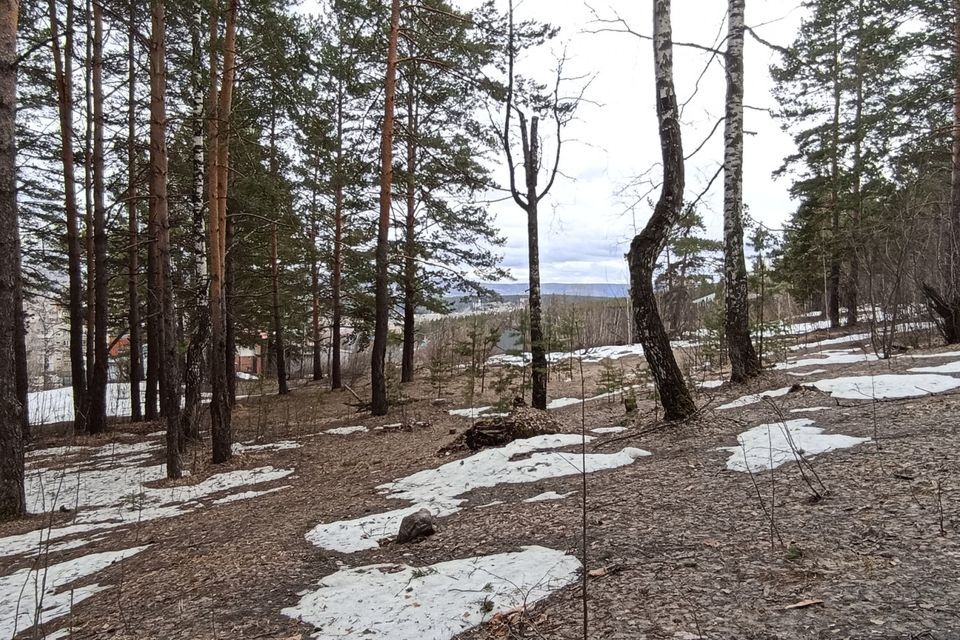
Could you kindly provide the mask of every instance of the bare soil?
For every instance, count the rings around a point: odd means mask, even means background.
[[[113,638],[211,639],[308,638],[312,629],[279,613],[341,563],[355,566],[384,562],[423,565],[537,544],[584,556],[583,506],[586,500],[588,638],[739,638],[960,638],[960,392],[899,401],[838,401],[811,389],[735,410],[719,411],[714,407],[748,393],[806,381],[772,370],[750,385],[700,391],[697,403],[705,409],[697,419],[682,425],[662,425],[654,401],[642,399],[638,417],[627,418],[619,401],[597,401],[550,412],[566,432],[624,423],[628,432],[597,437],[588,451],[615,451],[631,445],[653,453],[629,466],[588,476],[585,498],[580,476],[474,491],[469,505],[503,504],[465,510],[441,521],[439,533],[415,545],[390,545],[345,556],[309,545],[303,535],[317,524],[404,505],[378,496],[375,486],[445,462],[434,453],[470,425],[471,420],[447,414],[448,408],[468,406],[456,392],[447,408],[433,405],[434,393],[424,380],[403,389],[408,401],[380,419],[356,411],[350,393],[325,391],[325,383],[306,383],[285,397],[255,395],[240,401],[235,415],[236,441],[299,439],[302,449],[240,455],[230,467],[269,465],[296,469],[290,489],[120,531],[93,547],[48,558],[51,563],[86,553],[150,543],[148,550],[85,580],[114,587],[76,606],[72,615],[47,624],[45,632],[68,627],[74,639]],[[784,418],[808,417],[829,432],[872,438],[871,443],[815,457],[805,480],[796,464],[758,475],[727,471],[725,446],[735,445],[738,432]],[[462,636],[474,640],[493,638],[583,638],[583,590],[579,585],[561,591],[524,612],[501,617]],[[901,359],[828,368],[819,378],[894,371],[943,361]],[[425,421],[430,427],[317,437],[316,432],[338,426],[375,425]],[[551,381],[551,397],[580,396],[579,373]],[[207,451],[200,449],[187,458],[196,479],[224,469],[206,465]],[[116,424],[113,438],[132,439],[162,426]],[[561,501],[525,503],[521,500],[549,490],[576,493]],[[0,526],[0,536],[33,529],[40,517]],[[600,365],[584,365],[586,396],[594,395]],[[0,560],[0,576],[26,565],[25,560]],[[818,413],[789,414],[791,408],[829,406]],[[53,435],[36,446],[52,446],[65,441]],[[44,637],[30,630],[19,638]]]

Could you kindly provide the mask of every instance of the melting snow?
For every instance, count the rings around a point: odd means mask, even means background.
[[[481,407],[457,409],[450,410],[449,413],[451,415],[469,418],[476,418],[483,413],[492,410],[493,406],[485,406]]]
[[[547,410],[552,410],[574,405],[581,404],[582,400],[578,398],[563,397],[565,398],[556,398],[550,401],[546,406]]]
[[[815,354],[819,357],[805,358],[784,363],[779,363],[774,367],[781,370],[802,368],[808,366],[815,366],[858,363],[875,361],[879,359],[877,355],[870,353],[861,352],[854,350],[828,350]]]
[[[109,587],[96,584],[62,590],[66,586],[104,569],[114,563],[143,551],[146,545],[117,551],[92,554],[39,569],[21,569],[7,576],[0,577],[0,637],[11,638],[18,632],[30,628],[36,623],[42,624],[70,613],[72,606]]]
[[[930,374],[881,374],[883,375],[846,377],[819,381],[812,383],[818,389],[831,394],[834,398],[859,400],[868,399],[892,399],[922,396],[946,391],[960,387],[960,379],[947,376]]]
[[[926,354],[910,354],[909,358],[910,357],[915,358],[924,358],[922,359],[932,358],[960,357],[960,351],[949,351],[947,352],[934,353]]]
[[[581,444],[582,436],[574,434],[556,434],[516,440],[503,447],[483,450],[467,458],[450,462],[377,487],[387,498],[408,501],[413,504],[406,507],[353,519],[321,524],[306,534],[307,541],[323,548],[346,553],[379,547],[378,539],[396,534],[402,518],[425,507],[438,517],[449,516],[461,510],[466,500],[462,496],[472,490],[500,485],[531,482],[581,473],[581,454],[543,450]],[[586,473],[625,466],[650,453],[634,448],[625,448],[615,454],[586,454]],[[528,453],[529,457],[514,459]],[[586,441],[594,440],[587,435]]]
[[[860,333],[818,340],[814,342],[794,345],[788,349],[792,351],[797,351],[809,348],[820,347],[832,345],[863,341],[871,338],[871,333]]]
[[[625,431],[628,429],[626,427],[618,426],[613,426],[609,427],[602,427],[591,429],[591,432],[599,434],[617,433]]]
[[[323,432],[327,434],[338,435],[349,435],[355,433],[368,432],[368,427],[361,425],[351,426],[328,429]]]
[[[576,493],[572,491],[567,493],[561,494],[552,491],[548,491],[526,499],[522,502],[528,503],[532,503],[546,501],[562,500]]]
[[[765,398],[773,398],[783,396],[790,392],[790,387],[783,387],[785,388],[776,389],[755,394],[746,395],[723,405],[718,406],[717,409],[722,410],[746,406],[760,402]]]
[[[284,485],[269,489],[258,491],[247,491],[229,495],[225,497],[213,500],[213,504],[220,505],[253,498],[269,494],[290,488],[290,485]]]
[[[796,377],[804,377],[823,373],[827,373],[827,369],[815,369],[808,371],[802,372],[798,372],[788,371],[787,374],[788,375]]]
[[[931,373],[960,373],[960,361],[954,361],[937,366],[919,367],[908,369],[912,372]]]
[[[234,453],[241,453],[255,451],[279,451],[299,448],[302,446],[299,442],[283,440],[271,443],[257,444],[253,442],[247,443],[235,443],[232,445]]]
[[[792,409],[791,408],[790,413],[800,413],[817,412],[826,410],[830,407],[817,406],[819,407],[800,408]]]
[[[384,564],[341,570],[322,579],[318,589],[303,595],[298,605],[282,610],[283,615],[304,621],[315,628],[312,638],[322,640],[361,637],[369,640],[411,638],[444,640],[476,626],[497,613],[532,604],[575,581],[581,565],[576,558],[559,551],[537,546],[527,546],[522,551],[448,561],[420,568],[404,565]]]
[[[738,446],[720,448],[732,453],[726,463],[729,470],[744,472],[758,472],[772,469],[794,460],[801,454],[807,458],[822,453],[838,449],[847,448],[869,441],[869,439],[842,435],[824,434],[822,428],[813,426],[814,422],[808,419],[796,419],[782,423],[762,424],[738,435]]]
[[[716,380],[706,380],[699,382],[697,382],[697,386],[704,389],[719,388],[726,382],[722,379],[718,379]]]
[[[553,363],[568,360],[581,360],[585,363],[598,363],[605,359],[615,360],[630,356],[643,356],[642,346],[638,344],[632,345],[611,345],[586,348],[568,352],[552,352],[547,354],[547,361]],[[504,354],[493,356],[486,361],[492,365],[507,365],[520,366],[531,362],[532,356],[528,351],[520,355],[512,355]]]
[[[156,488],[146,488],[145,484],[165,478],[165,464],[138,466],[145,457],[149,457],[162,448],[156,442],[114,443],[98,448],[84,448],[91,456],[87,459],[58,468],[47,468],[34,464],[24,477],[28,511],[35,513],[51,512],[61,506],[72,509],[75,516],[69,525],[40,529],[0,539],[0,557],[36,552],[41,549],[60,550],[78,547],[93,541],[91,537],[52,544],[52,541],[76,535],[104,531],[144,521],[177,516],[203,507],[203,498],[245,486],[274,481],[292,475],[293,469],[276,469],[270,466],[246,470],[236,470],[214,475],[196,484]]]

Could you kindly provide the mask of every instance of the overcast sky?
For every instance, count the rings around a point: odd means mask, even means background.
[[[652,43],[630,35],[588,32],[604,27],[593,24],[589,6],[576,0],[525,0],[517,6],[518,18],[527,16],[545,18],[561,27],[561,37],[572,59],[571,75],[596,74],[586,96],[598,105],[584,105],[578,120],[566,131],[561,166],[566,178],[559,179],[541,212],[542,278],[551,282],[628,282],[624,257],[636,225],[643,226],[651,211],[645,200],[630,213],[626,207],[637,198],[617,196],[624,186],[659,162],[660,154],[653,94]],[[766,111],[746,110],[745,129],[756,134],[746,136],[744,198],[752,216],[770,226],[779,227],[793,210],[786,179],[774,181],[771,174],[794,148],[791,140]],[[722,67],[716,60],[696,87],[710,54],[688,48],[675,49],[675,77],[680,102],[697,93],[683,113],[684,152],[690,153],[707,135],[724,112],[725,80]],[[725,0],[673,0],[674,41],[712,45],[721,31],[727,4]],[[756,29],[766,41],[788,45],[796,32],[803,12],[794,0],[750,0],[747,4],[747,25],[771,24]],[[748,37],[745,48],[746,104],[761,108],[774,107],[769,69],[776,55]],[[517,279],[525,279],[527,258],[524,213],[506,202],[496,206],[498,222],[508,239],[504,260]],[[723,161],[722,125],[707,146],[687,163],[687,189],[690,199],[700,192]],[[651,34],[652,13],[651,0],[607,0],[590,4],[601,17],[619,13],[638,33]],[[722,181],[718,178],[702,210],[710,237],[722,237]],[[522,61],[519,73],[532,73],[544,61],[531,59]],[[648,185],[633,191],[646,192]]]
[[[515,0],[516,19],[533,18],[560,26],[560,35],[551,45],[518,61],[517,73],[547,80],[556,56],[565,46],[568,54],[567,76],[592,75],[593,79],[577,119],[565,130],[561,164],[562,174],[540,209],[541,272],[543,281],[571,283],[629,282],[624,255],[637,226],[642,227],[651,211],[644,199],[629,211],[630,193],[618,195],[635,177],[648,171],[661,160],[653,93],[652,43],[626,34],[590,33],[605,26],[593,22],[594,12],[601,17],[622,16],[637,33],[651,34],[652,0],[639,0]],[[746,115],[744,198],[751,215],[771,227],[779,227],[793,210],[787,179],[774,180],[771,175],[795,146],[768,112],[748,108]],[[710,54],[681,46],[675,50],[675,76],[678,98],[682,102],[695,95],[683,113],[683,142],[687,155],[700,144],[724,113],[725,77],[717,59],[700,79]],[[713,45],[725,36],[726,0],[673,0],[674,41]],[[798,0],[748,0],[745,22],[769,42],[787,46],[797,31],[803,13]],[[504,263],[519,282],[527,278],[526,220],[524,212],[508,200],[492,205],[505,238]],[[747,36],[745,50],[746,104],[760,109],[775,108],[769,66],[778,56]],[[700,192],[723,161],[722,125],[701,152],[687,162],[687,194],[690,199]],[[701,207],[710,237],[720,238],[722,227],[722,181],[720,177]],[[453,0],[459,7],[470,8],[481,0]],[[496,180],[507,183],[506,167],[497,171]],[[646,191],[650,186],[640,186],[634,193]],[[659,167],[650,176],[659,180]],[[554,141],[546,139],[548,154]]]

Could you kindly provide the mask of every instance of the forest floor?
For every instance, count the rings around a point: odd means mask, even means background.
[[[43,430],[29,457],[32,494],[47,497],[36,516],[0,527],[0,638],[172,638],[193,639],[398,638],[470,638],[584,638],[584,599],[588,610],[587,637],[601,639],[960,638],[960,351],[920,350],[873,362],[855,342],[792,352],[786,369],[771,370],[749,385],[698,389],[701,416],[683,425],[661,425],[652,400],[641,400],[637,417],[628,419],[616,396],[551,410],[563,433],[589,435],[586,445],[573,435],[508,455],[459,453],[440,458],[435,453],[472,424],[448,410],[468,406],[455,386],[441,407],[425,380],[405,388],[407,402],[379,419],[357,410],[352,394],[326,391],[326,381],[301,385],[287,397],[251,394],[236,405],[235,442],[248,443],[226,468],[211,466],[202,447],[185,456],[190,477],[172,484],[162,479],[162,425],[116,423],[107,438],[75,440]],[[356,523],[318,533],[318,525],[369,517],[408,506],[426,491],[438,492],[439,532],[416,544],[377,543],[397,532],[384,528],[358,540]],[[551,398],[594,396],[601,365],[591,362],[568,378],[551,380]],[[583,594],[584,500],[586,504],[586,599]],[[737,436],[766,423],[759,440]],[[388,489],[377,487],[442,465]],[[796,386],[763,399],[744,396]],[[409,430],[379,426],[426,422]],[[591,429],[618,426],[627,430],[596,433]],[[845,379],[811,388],[813,381]],[[788,447],[775,443],[789,431]]]

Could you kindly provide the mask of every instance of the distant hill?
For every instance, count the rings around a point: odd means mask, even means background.
[[[616,283],[545,283],[541,285],[541,295],[571,296],[615,298],[627,297],[629,293],[629,285]],[[527,283],[519,282],[515,283],[492,283],[483,285],[503,296],[518,296],[525,295],[528,289]]]

